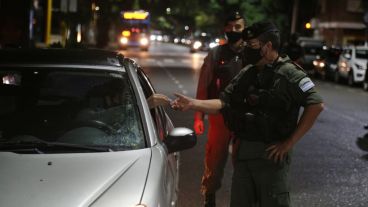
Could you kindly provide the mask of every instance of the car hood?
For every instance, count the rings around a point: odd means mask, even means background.
[[[150,162],[151,152],[150,148],[140,150],[117,152],[95,153],[61,154],[17,154],[9,152],[0,152],[0,206],[14,207],[25,206],[31,207],[36,206],[117,206],[133,206],[140,201],[144,188]],[[108,204],[103,198],[110,197]]]

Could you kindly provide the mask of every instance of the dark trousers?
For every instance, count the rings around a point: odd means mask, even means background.
[[[266,158],[260,158],[241,160],[237,160],[234,171],[232,183],[231,196],[231,207],[289,207],[290,205],[289,189],[287,183],[288,174],[290,162],[290,158],[289,157],[280,163],[276,163],[273,161]]]

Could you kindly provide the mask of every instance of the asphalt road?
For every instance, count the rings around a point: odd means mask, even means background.
[[[368,154],[360,150],[355,143],[357,137],[363,136],[366,132],[363,128],[363,124],[368,124],[368,94],[358,87],[352,88],[347,86],[315,80],[318,90],[324,99],[326,107],[311,130],[294,148],[289,180],[291,188],[291,198],[293,206],[302,207],[320,206],[325,207],[351,206],[356,207],[368,207]],[[196,90],[200,67],[205,56],[204,52],[193,54],[189,53],[189,49],[185,47],[166,43],[154,43],[148,52],[142,52],[137,49],[132,49],[122,52],[128,57],[135,59],[142,67],[153,83],[157,91],[174,98],[173,93],[178,92],[194,97]],[[206,134],[198,137],[198,144],[193,148],[181,153],[181,165],[179,207],[196,207],[202,205],[202,199],[199,192],[202,173],[205,143],[206,143]],[[229,206],[232,171],[232,166],[229,161],[225,170],[222,189],[217,193],[217,206],[222,207]],[[184,126],[192,129],[193,121],[193,112],[175,112],[168,108],[168,111],[176,126]]]

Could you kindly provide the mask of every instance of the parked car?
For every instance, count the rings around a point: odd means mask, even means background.
[[[190,47],[190,52],[193,53],[200,51],[207,51],[212,48],[218,45],[219,45],[213,38],[207,35],[205,36],[199,36],[192,39]]]
[[[363,83],[363,89],[366,91],[368,91],[368,73],[366,70],[365,77]],[[367,71],[368,69],[368,62],[367,64]]]
[[[316,73],[317,74],[323,79],[328,79],[333,80],[337,67],[337,63],[340,55],[342,51],[339,47],[330,47],[322,51],[321,56],[317,56],[317,59],[313,61],[314,69]]]
[[[366,46],[350,46],[345,48],[339,58],[338,64],[338,68],[335,74],[335,79],[334,77],[335,82],[340,82],[341,78],[347,80],[348,85],[351,85],[363,82],[367,68],[368,54],[368,47]]]
[[[149,109],[146,99],[154,93],[152,85],[140,67],[133,61],[115,52],[92,50],[67,50],[61,49],[15,50],[0,50],[0,167],[0,206],[15,207],[23,206],[32,207],[52,206],[56,207],[72,206],[111,207],[176,206],[178,197],[179,161],[178,151],[193,147],[197,138],[191,129],[175,128],[163,107]]]
[[[322,51],[325,46],[324,42],[320,40],[311,38],[302,37],[298,39],[298,42],[303,49],[303,53],[302,64],[303,67],[309,75],[314,75],[315,72],[313,62],[314,60],[318,59],[319,56],[321,56]]]

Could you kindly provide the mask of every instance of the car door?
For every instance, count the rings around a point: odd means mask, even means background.
[[[176,203],[177,201],[179,174],[179,153],[172,153],[167,155],[167,160],[165,172],[164,181],[165,189],[167,193],[167,204],[171,206],[173,202]],[[160,140],[160,144],[164,145],[163,142],[173,128],[173,124],[165,111],[163,107],[160,106],[150,110],[153,119],[155,123],[155,129]],[[151,83],[146,75],[142,70],[138,68],[137,72],[140,83],[147,99],[149,97],[156,92],[155,91]]]

